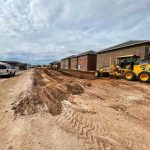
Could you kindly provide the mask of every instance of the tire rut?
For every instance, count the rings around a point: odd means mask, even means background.
[[[72,109],[72,105],[70,108],[65,106],[65,107],[63,111],[59,117],[55,120],[57,124],[59,127],[60,128],[77,136],[78,136],[78,138],[84,139],[85,143],[85,148],[88,150],[92,149],[109,150],[134,150],[139,149],[140,146],[142,150],[146,149],[146,147],[140,142],[140,139],[134,140],[132,140],[133,134],[129,134],[131,135],[131,137],[127,137],[126,135],[114,133],[107,129],[109,128],[109,127],[106,122],[101,119],[99,115],[95,114],[90,115],[87,113],[83,113],[77,109]],[[138,137],[135,133],[135,137]]]
[[[99,127],[95,120],[96,119],[92,119],[88,117],[90,116],[82,116],[83,114],[79,112],[78,113],[74,112],[71,110],[66,109],[66,110],[62,112],[61,117],[60,115],[56,121],[58,126],[67,132],[70,132],[77,135],[79,137],[85,140],[86,149],[102,149],[102,145],[107,145],[105,144],[106,142],[108,146],[109,144],[111,148],[112,146],[112,145],[118,150],[120,149],[120,146],[113,145],[113,143],[109,143],[105,141],[107,141],[107,137],[106,140],[103,136],[103,138],[99,138],[102,136],[98,135],[100,136],[97,135],[98,127]],[[107,148],[104,148],[106,146],[103,146],[103,147],[104,150]],[[100,144],[100,142],[102,143],[104,144]],[[102,139],[101,141],[99,140]],[[121,149],[123,150],[123,148]]]

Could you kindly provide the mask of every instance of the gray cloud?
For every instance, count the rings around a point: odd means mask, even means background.
[[[138,40],[145,39],[150,40],[150,32],[149,28],[150,20],[149,14],[150,14],[150,0],[137,0],[135,4],[135,0],[125,1],[127,0],[104,0],[106,1],[98,0],[82,0],[84,1],[76,0],[15,0],[1,0],[0,3],[0,59],[14,59],[22,61],[34,63],[34,64],[41,63],[47,63],[52,60],[59,59],[66,56],[91,49],[94,50],[99,50],[118,43],[134,39]]]

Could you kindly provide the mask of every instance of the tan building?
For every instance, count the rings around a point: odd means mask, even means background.
[[[109,66],[110,64],[110,60],[111,62],[112,63],[116,63],[117,57],[128,55],[134,55],[139,56],[141,60],[144,59],[150,59],[150,41],[130,41],[123,43],[103,50],[102,50],[97,53],[97,69],[100,69],[98,68],[105,66]]]

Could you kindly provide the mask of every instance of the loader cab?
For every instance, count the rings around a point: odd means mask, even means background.
[[[137,61],[139,61],[140,57],[135,55],[125,55],[127,56],[123,56],[117,57],[117,65],[118,65],[123,69],[129,69],[133,70],[134,66]]]
[[[139,65],[150,64],[150,60],[142,59],[144,60],[139,60],[135,62],[135,65]]]

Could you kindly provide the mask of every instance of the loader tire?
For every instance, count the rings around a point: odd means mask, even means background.
[[[98,71],[95,72],[95,77],[100,77],[100,72]]]
[[[150,72],[142,71],[144,72],[139,73],[138,78],[139,81],[145,83],[150,83]]]
[[[104,77],[109,77],[109,73],[107,72],[105,72],[101,75]]]
[[[6,76],[9,78],[11,78],[12,75],[11,72]]]
[[[129,81],[131,81],[135,80],[136,76],[134,72],[130,71],[129,71],[125,73],[125,79]]]

